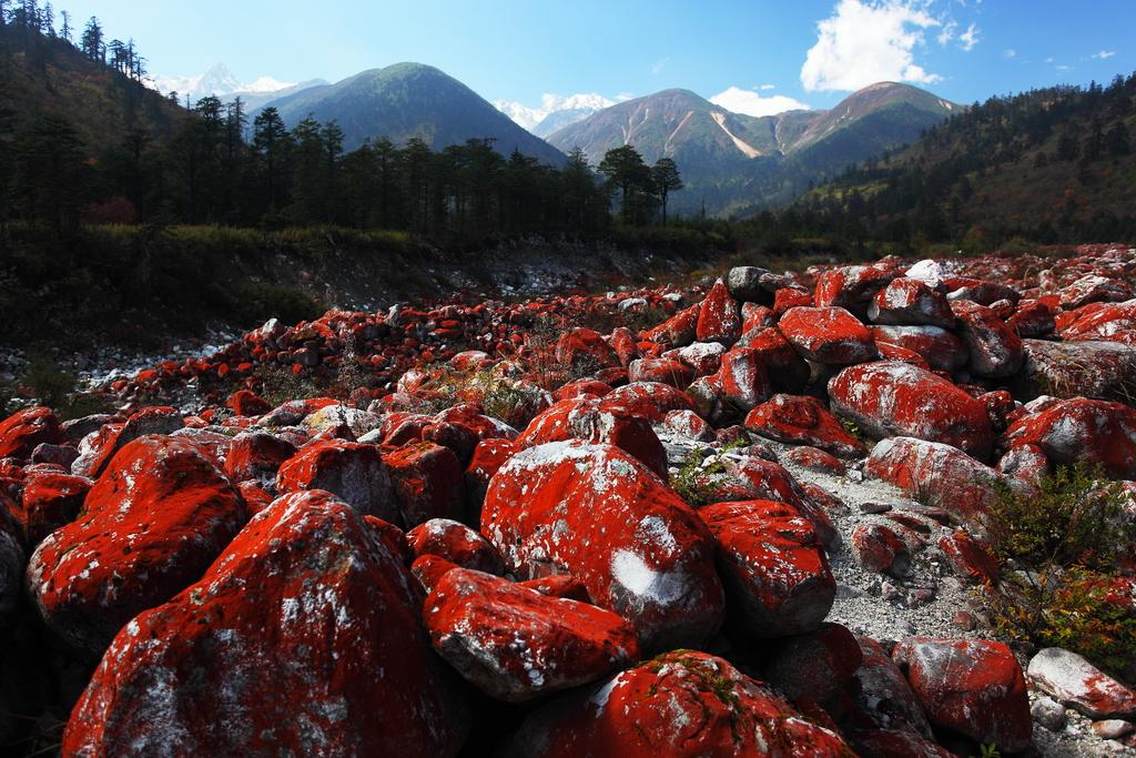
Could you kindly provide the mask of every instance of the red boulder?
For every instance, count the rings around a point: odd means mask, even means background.
[[[777,326],[785,337],[804,358],[817,363],[843,365],[873,360],[878,356],[871,331],[846,309],[838,307],[799,307],[791,309],[783,315]]]

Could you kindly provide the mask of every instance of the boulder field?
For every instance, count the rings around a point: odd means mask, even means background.
[[[97,389],[115,412],[66,420],[51,408],[30,405],[0,422],[0,738],[4,750],[88,756],[172,755],[849,756],[1091,755],[1136,749],[1136,690],[1071,650],[1013,647],[981,621],[982,596],[1003,569],[988,551],[981,518],[1002,491],[1028,492],[1045,473],[1080,462],[1136,493],[1136,250],[1096,244],[1062,257],[899,260],[780,273],[743,265],[702,286],[389,308],[379,313],[338,311],[289,327],[271,321],[210,356],[162,363]],[[1136,581],[1120,569],[1113,599],[1136,617]]]

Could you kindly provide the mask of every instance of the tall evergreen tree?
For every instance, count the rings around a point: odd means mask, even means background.
[[[619,190],[621,197],[620,213],[625,223],[634,223],[642,220],[643,197],[652,190],[652,179],[651,170],[644,162],[637,150],[631,144],[608,150],[598,168],[599,172],[606,176],[610,186]]]
[[[270,211],[276,211],[282,198],[282,179],[284,164],[290,145],[289,134],[279,113],[274,107],[268,107],[258,114],[254,121],[253,130],[253,148],[260,160],[264,183],[265,198]]]
[[[684,185],[675,161],[670,158],[662,157],[654,165],[651,172],[655,190],[660,199],[662,214],[663,225],[667,225],[667,206],[670,193],[683,189]]]

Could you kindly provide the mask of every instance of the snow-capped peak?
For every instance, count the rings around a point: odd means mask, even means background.
[[[225,96],[240,93],[266,94],[294,87],[295,83],[282,81],[270,76],[261,76],[248,83],[243,83],[221,62],[211,67],[203,74],[187,76],[154,76],[150,80],[155,89],[166,94],[176,91],[183,99],[187,96],[192,100],[212,95]]]
[[[609,107],[629,98],[621,96],[617,99],[612,99],[596,93],[579,93],[567,96],[546,93],[542,95],[540,106],[528,106],[519,102],[501,99],[493,102],[494,106],[504,113],[520,126],[531,131],[553,114],[565,111],[576,111],[582,118],[604,108]]]

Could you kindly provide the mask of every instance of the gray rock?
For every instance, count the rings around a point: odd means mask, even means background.
[[[1034,721],[1050,731],[1056,732],[1063,731],[1068,721],[1067,710],[1064,706],[1047,696],[1040,696],[1032,703],[1031,712]]]
[[[741,266],[732,268],[728,273],[726,285],[731,295],[740,302],[759,302],[769,299],[769,294],[762,286],[761,280],[763,275],[769,274],[768,270],[753,266]]]

